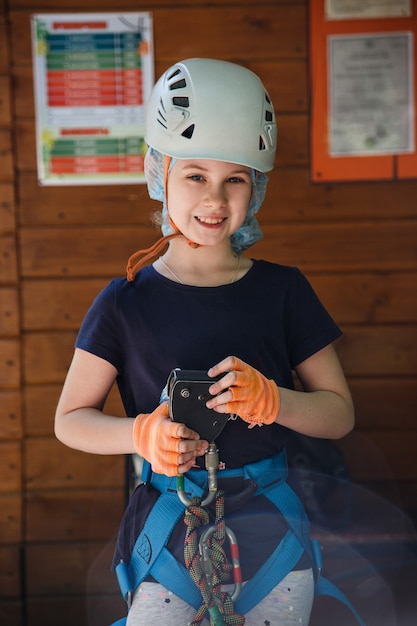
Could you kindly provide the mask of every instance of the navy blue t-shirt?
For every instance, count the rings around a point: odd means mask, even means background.
[[[307,280],[297,268],[256,260],[243,278],[231,284],[214,287],[199,287],[180,284],[163,277],[150,265],[137,273],[134,283],[122,278],[114,279],[97,297],[86,316],[77,337],[76,346],[109,361],[118,371],[117,381],[127,417],[150,412],[156,408],[170,371],[174,368],[206,370],[227,356],[234,355],[251,365],[282,387],[294,389],[293,371],[296,366],[338,338],[341,332],[321,303]],[[216,440],[221,464],[229,469],[275,455],[285,443],[288,430],[277,424],[249,429],[244,421],[238,419],[230,422]],[[122,523],[115,560],[129,560],[132,547],[156,496],[151,487],[142,484],[133,495]],[[277,540],[276,513],[272,514],[265,502],[264,513],[275,520],[267,523],[270,529],[248,531],[246,522],[241,525],[240,551],[243,571],[253,572]],[[245,516],[253,505],[261,516],[259,498],[246,506]],[[263,541],[264,550],[258,548]]]

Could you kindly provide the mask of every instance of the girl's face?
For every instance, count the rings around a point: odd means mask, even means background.
[[[229,240],[230,236],[241,226],[246,216],[252,191],[251,171],[248,167],[225,162],[202,159],[194,159],[184,160],[175,161],[168,178],[167,193],[167,204],[170,217],[180,232],[192,241],[202,245],[217,245]]]

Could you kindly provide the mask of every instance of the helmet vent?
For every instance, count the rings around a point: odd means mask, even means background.
[[[169,85],[169,89],[172,90],[181,89],[186,87],[186,82],[184,78],[179,80]]]
[[[262,151],[266,149],[265,143],[261,135],[259,138],[259,150]]]
[[[158,109],[158,114],[159,118],[165,122],[166,122],[166,118],[164,114],[161,110],[162,109]]]
[[[189,98],[185,96],[183,97],[182,97],[176,96],[178,97],[173,97],[172,102],[174,105],[179,106],[184,108],[188,108],[189,106]]]
[[[159,105],[159,106],[157,110],[157,119],[158,123],[162,125],[165,128],[167,128],[167,124],[166,113],[163,101],[160,98]]]
[[[183,136],[188,139],[191,139],[194,132],[195,126],[195,124],[191,124],[187,129],[183,131],[182,136]]]
[[[181,70],[178,67],[175,71],[168,76],[168,80],[171,80],[180,73]]]

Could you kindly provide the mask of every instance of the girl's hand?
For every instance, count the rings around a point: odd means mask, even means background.
[[[181,423],[171,421],[168,410],[168,406],[166,402],[159,405],[151,414],[139,414],[135,419],[133,427],[133,434],[134,446],[137,453],[151,463],[153,472],[173,476],[184,473],[193,467],[197,457],[205,453],[208,447],[208,442],[199,439],[199,435]]]
[[[207,402],[207,407],[222,413],[232,413],[236,414],[251,425],[272,424],[278,416],[280,405],[280,395],[279,390],[275,382],[267,379],[257,370],[235,356],[230,356],[208,370],[208,376],[216,376],[225,372],[225,376],[211,386],[208,391],[215,396]]]

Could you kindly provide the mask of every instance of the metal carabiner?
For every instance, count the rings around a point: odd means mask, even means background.
[[[205,462],[208,475],[208,495],[201,503],[202,507],[209,505],[215,498],[217,491],[217,473],[219,460],[217,447],[214,442],[210,444],[205,456]],[[179,475],[176,482],[178,496],[181,501],[186,507],[190,506],[192,502],[186,495],[184,489],[184,475]]]
[[[232,560],[233,572],[234,588],[232,594],[229,594],[233,603],[235,602],[239,596],[242,588],[242,575],[240,565],[239,552],[237,539],[235,533],[227,526],[225,526],[225,531],[230,543],[230,551]],[[199,545],[201,555],[203,559],[203,567],[207,577],[211,575],[212,565],[209,555],[209,550],[208,541],[211,536],[216,530],[216,525],[211,525],[201,534]]]

